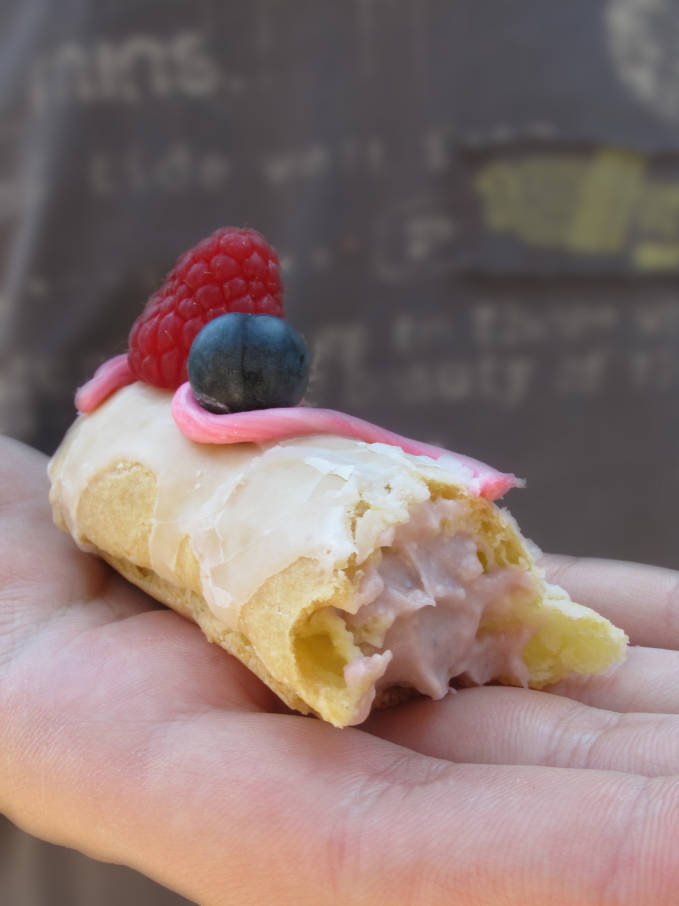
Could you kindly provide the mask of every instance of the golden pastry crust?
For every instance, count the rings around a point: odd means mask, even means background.
[[[118,463],[96,475],[81,494],[76,516],[78,543],[95,551],[126,578],[158,600],[199,625],[207,638],[238,658],[294,710],[316,714],[338,726],[347,725],[356,709],[356,700],[367,691],[348,688],[342,677],[342,667],[359,652],[342,626],[325,621],[311,637],[306,632],[311,616],[333,606],[343,610],[356,591],[358,570],[354,564],[327,577],[312,560],[302,558],[266,581],[241,609],[237,630],[228,627],[214,615],[203,595],[199,564],[191,548],[190,538],[184,537],[173,570],[173,582],[159,577],[150,564],[149,541],[158,489],[154,474],[140,463]],[[557,681],[570,672],[597,673],[621,658],[625,643],[624,635],[599,615],[570,601],[565,592],[541,582],[544,594],[527,604],[523,602],[502,625],[482,625],[479,631],[500,633],[518,623],[536,628],[522,655],[530,673],[530,686],[539,687]],[[535,571],[531,556],[507,515],[486,500],[468,498],[476,527],[490,541],[498,565],[514,564],[518,568]],[[413,693],[398,686],[381,691],[375,702],[378,707],[404,700]],[[61,507],[58,492],[51,492],[56,523],[66,530],[68,521]],[[431,488],[433,495],[466,495],[464,489],[442,484]],[[498,677],[502,682],[516,682],[512,677]]]
[[[313,713],[342,727],[353,707],[353,696],[342,696],[341,689],[332,688],[340,678],[329,672],[324,681],[309,676],[309,672],[324,672],[322,664],[312,664],[301,670],[298,663],[299,647],[295,643],[295,627],[314,611],[330,606],[341,606],[342,598],[354,596],[356,583],[347,575],[339,574],[330,581],[324,580],[313,562],[302,558],[266,582],[241,609],[241,631],[231,629],[215,617],[202,593],[199,565],[191,550],[189,538],[185,536],[175,567],[175,582],[170,582],[157,575],[150,565],[149,542],[157,491],[156,481],[152,472],[139,464],[118,462],[113,469],[101,472],[89,483],[81,496],[77,512],[78,538],[79,544],[97,554],[128,580],[157,600],[199,625],[206,637],[236,657],[274,691],[287,706],[304,714]],[[376,696],[375,707],[382,707],[406,700],[414,695],[414,690],[393,686]],[[55,523],[68,533],[67,521],[55,490],[50,494]],[[261,651],[275,674],[264,663],[257,651]],[[306,699],[300,696],[295,688],[306,690]],[[51,471],[58,472],[57,457]],[[330,686],[325,695],[321,692],[326,684]],[[311,686],[321,687],[312,694]]]

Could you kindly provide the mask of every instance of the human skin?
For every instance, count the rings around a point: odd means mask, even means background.
[[[677,906],[679,866],[679,574],[647,566],[548,557],[549,577],[623,627],[634,645],[625,664],[606,676],[562,683],[555,693],[498,687],[469,688],[438,702],[418,701],[373,715],[363,727],[339,730],[317,720],[289,713],[272,693],[237,661],[206,641],[196,626],[159,606],[95,558],[81,552],[51,524],[43,455],[6,439],[0,445],[0,810],[26,831],[101,859],[131,866],[200,904],[346,906],[372,903],[477,906]]]

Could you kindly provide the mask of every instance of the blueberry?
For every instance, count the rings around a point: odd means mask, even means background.
[[[196,336],[190,351],[188,362],[188,375],[194,395],[203,408],[216,413],[233,412],[295,405],[302,399],[308,382],[309,358],[306,345],[302,337],[283,319],[272,315],[229,313],[209,321]]]

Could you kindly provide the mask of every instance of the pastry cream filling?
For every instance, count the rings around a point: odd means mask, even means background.
[[[495,556],[486,541],[469,533],[464,501],[439,500],[421,503],[412,510],[410,521],[394,529],[390,545],[381,548],[381,556],[366,566],[359,590],[360,604],[355,614],[339,612],[362,653],[343,668],[346,685],[365,688],[367,674],[376,681],[376,690],[395,685],[411,687],[437,700],[447,693],[451,679],[482,684],[501,676],[526,685],[530,674],[520,655],[532,631],[528,629],[507,629],[500,633],[484,631],[484,623],[502,621],[516,605],[517,595],[528,600],[537,593],[532,576],[510,566],[492,566]]]

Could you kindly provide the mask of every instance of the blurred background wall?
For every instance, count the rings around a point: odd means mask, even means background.
[[[526,533],[548,550],[677,565],[676,501],[679,489],[679,298],[679,3],[674,0],[485,0],[477,4],[447,0],[144,0],[4,0],[0,6],[0,429],[50,452],[73,417],[72,392],[103,359],[124,350],[130,323],[181,251],[223,223],[246,224],[260,229],[279,250],[284,268],[287,316],[306,336],[315,354],[310,399],[459,450],[528,477],[528,487],[509,500]],[[133,895],[141,902],[179,902],[128,871],[100,866],[11,832],[6,825],[0,851],[0,885],[18,906],[118,902]]]

